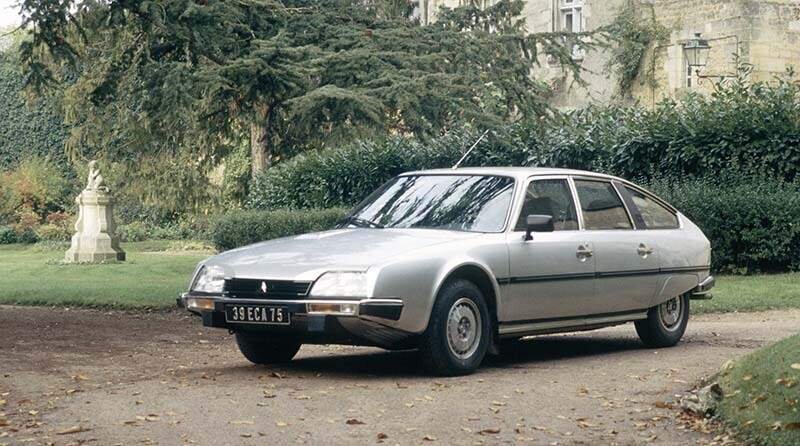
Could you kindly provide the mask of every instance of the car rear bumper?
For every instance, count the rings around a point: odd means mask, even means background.
[[[306,343],[335,343],[365,345],[373,345],[389,348],[400,345],[414,335],[387,325],[400,319],[404,303],[399,299],[308,299],[286,300],[250,299],[235,299],[216,296],[185,293],[177,301],[178,305],[201,317],[204,326],[229,329],[235,331],[263,332],[269,335],[296,337]],[[291,316],[291,321],[288,325],[239,323],[226,320],[225,306],[237,304],[254,305],[271,305],[285,307]]]
[[[691,293],[691,299],[711,299],[713,296],[711,291],[715,285],[715,279],[713,275],[709,275],[702,281],[698,285]]]

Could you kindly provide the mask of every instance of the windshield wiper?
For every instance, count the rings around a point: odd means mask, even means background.
[[[373,221],[355,216],[350,216],[345,219],[344,223],[345,225],[350,224],[360,227],[373,228],[380,229],[384,228],[384,225]]]

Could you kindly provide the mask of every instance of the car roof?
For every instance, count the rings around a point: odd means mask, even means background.
[[[403,173],[402,175],[450,174],[483,175],[498,175],[509,176],[521,179],[536,175],[569,175],[590,176],[609,179],[615,179],[625,181],[620,178],[605,174],[587,171],[570,169],[542,167],[465,167],[456,169],[446,168],[412,171]]]

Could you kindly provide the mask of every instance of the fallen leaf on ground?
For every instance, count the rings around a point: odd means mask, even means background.
[[[423,437],[423,441],[436,441],[437,439],[436,437],[429,435],[427,435]]]
[[[507,403],[498,401],[492,401],[492,403],[491,404],[495,406],[506,406]]]
[[[91,429],[77,425],[66,429],[56,432],[57,435],[65,435],[79,433],[88,431]]]
[[[499,428],[487,428],[482,430],[478,431],[478,434],[483,435],[493,435],[501,433]]]
[[[352,418],[354,419],[347,419],[346,422],[347,425],[360,425],[367,424],[362,421]]]
[[[279,427],[284,427],[288,425],[286,422],[281,421],[277,421],[276,424]]]
[[[789,366],[793,369],[798,370],[800,370],[800,363],[794,363]]]
[[[800,422],[793,422],[783,425],[783,430],[800,430]]]
[[[377,439],[379,440],[383,440],[388,438],[388,435],[382,432],[377,434]]]
[[[230,424],[235,425],[242,425],[246,424],[250,425],[254,424],[254,422],[249,420],[239,420],[235,421],[231,421]]]
[[[279,379],[283,379],[284,377],[284,376],[277,372],[273,372],[272,371],[271,376]]]

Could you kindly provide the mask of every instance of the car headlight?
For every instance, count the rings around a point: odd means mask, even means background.
[[[366,297],[367,293],[367,285],[366,274],[362,272],[327,272],[322,275],[314,284],[310,294],[315,297]]]
[[[192,291],[195,291],[207,293],[222,293],[224,286],[224,271],[222,267],[218,266],[203,266],[197,275],[192,287]]]

